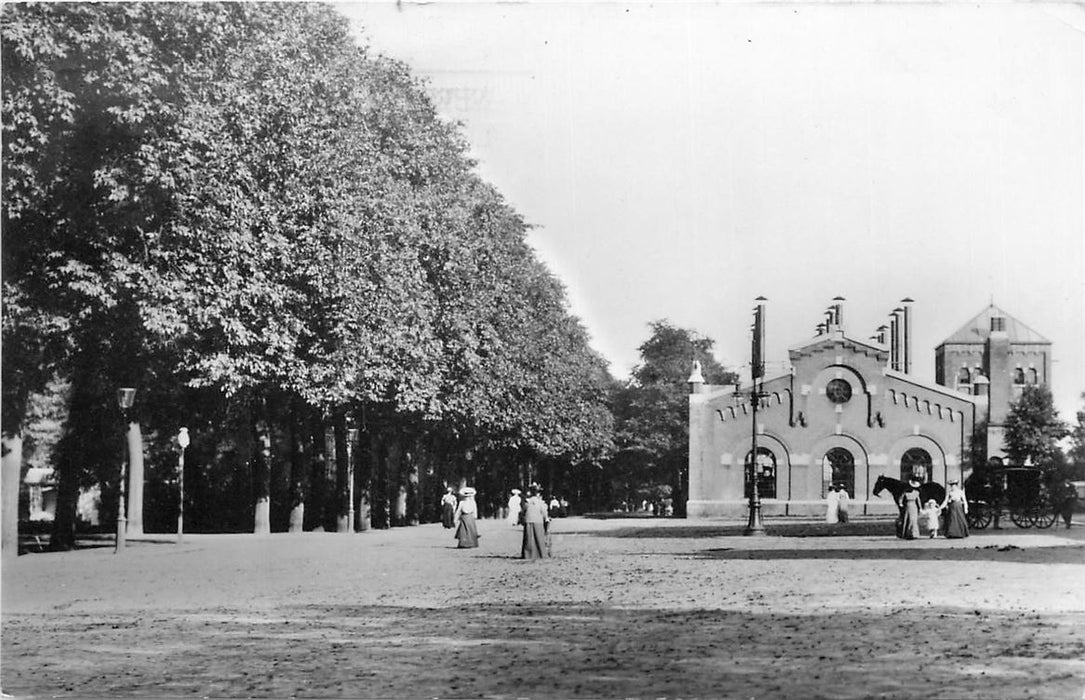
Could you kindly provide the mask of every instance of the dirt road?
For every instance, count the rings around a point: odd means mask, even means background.
[[[266,697],[411,698],[444,697],[1079,698],[1085,689],[1085,528],[978,533],[967,540],[896,540],[887,521],[865,521],[834,527],[804,521],[768,521],[769,537],[742,537],[740,523],[570,518],[554,521],[554,558],[540,563],[519,561],[518,530],[498,521],[483,521],[478,550],[456,550],[451,534],[437,525],[355,534],[189,536],[180,547],[168,537],[133,542],[121,556],[106,547],[61,554],[26,555],[4,565],[1,688],[15,697]]]

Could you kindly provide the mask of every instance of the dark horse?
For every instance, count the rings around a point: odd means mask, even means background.
[[[912,488],[908,483],[879,474],[872,491],[873,496],[878,496],[884,490],[888,490],[891,494],[898,507],[899,513],[897,524],[899,530],[903,517],[903,510],[901,497],[904,493]],[[942,485],[932,482],[920,484],[919,489],[919,506],[921,510],[928,500],[933,500],[941,506],[945,498],[946,492]]]

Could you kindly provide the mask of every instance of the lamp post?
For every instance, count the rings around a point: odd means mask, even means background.
[[[349,532],[353,532],[356,530],[355,525],[354,486],[354,477],[353,446],[359,432],[357,428],[349,428],[347,431],[347,441],[348,483],[348,492],[349,496],[348,512]]]
[[[136,392],[136,388],[126,387],[117,389],[117,402],[122,414],[124,447],[120,469],[119,492],[115,546],[115,554],[125,549],[127,520],[126,515],[126,487],[128,459],[128,443],[127,439],[128,421],[128,411],[133,405]]]
[[[765,531],[762,518],[758,479],[757,412],[763,394],[758,387],[758,380],[763,379],[765,367],[764,358],[765,332],[765,297],[757,297],[756,302],[753,332],[751,360],[751,386],[752,426],[751,437],[752,447],[750,465],[751,491],[749,499],[749,514],[748,523],[744,535],[764,535]]]
[[[177,442],[180,448],[179,455],[178,473],[179,495],[179,508],[177,524],[177,544],[181,544],[183,540],[184,491],[184,479],[185,451],[190,443],[190,436],[186,427],[181,427],[177,436]]]

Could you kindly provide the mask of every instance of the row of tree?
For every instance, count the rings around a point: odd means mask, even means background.
[[[113,396],[119,385],[140,390],[130,418],[142,427],[150,465],[176,465],[171,438],[183,424],[193,433],[190,462],[210,471],[202,486],[219,496],[219,527],[251,515],[259,532],[278,517],[291,527],[348,527],[347,430],[360,429],[356,511],[370,501],[376,521],[420,517],[420,482],[494,479],[494,489],[536,478],[538,464],[592,465],[614,450],[609,374],[566,304],[564,290],[526,243],[527,224],[476,173],[457,129],[439,119],[423,89],[403,65],[359,48],[342,17],[320,4],[9,4],[3,12],[3,115],[4,429],[7,451],[15,450],[33,404],[61,395],[63,433],[53,453],[60,480],[55,544],[71,546],[78,487],[101,482],[107,512],[116,487],[121,421]],[[406,491],[410,506],[395,508]]]

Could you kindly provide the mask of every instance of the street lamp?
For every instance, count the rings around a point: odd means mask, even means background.
[[[357,428],[349,428],[347,431],[347,443],[348,481],[348,491],[349,497],[348,512],[349,532],[355,532],[354,480],[353,446],[359,432]]]
[[[184,479],[185,451],[191,442],[187,427],[181,427],[177,436],[177,442],[180,448],[178,470],[179,474],[178,478],[179,488],[179,510],[177,524],[177,543],[181,545],[183,538],[184,491]]]
[[[765,344],[766,334],[765,297],[757,297],[755,311],[751,361],[751,390],[750,395],[752,412],[751,449],[750,469],[751,487],[748,506],[749,516],[744,535],[760,536],[765,534],[762,517],[758,478],[757,413],[761,399],[766,395],[762,390],[765,371]],[[758,388],[758,380],[762,380],[762,388]]]
[[[122,436],[125,444],[120,469],[119,494],[115,546],[115,553],[118,553],[124,549],[126,544],[126,487],[128,459],[128,442],[127,438],[128,424],[128,411],[133,405],[136,392],[136,388],[126,387],[117,389],[117,402],[122,414],[124,429]]]

